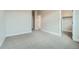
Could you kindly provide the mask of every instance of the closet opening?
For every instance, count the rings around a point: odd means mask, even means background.
[[[73,11],[71,10],[62,10],[61,13],[62,25],[62,33],[68,36],[72,39],[72,33],[73,21]]]

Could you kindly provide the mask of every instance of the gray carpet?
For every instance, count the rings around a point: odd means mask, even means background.
[[[33,31],[32,33],[20,35],[15,36],[6,38],[3,44],[0,48],[3,49],[75,49],[79,48],[79,44],[78,43],[73,41],[74,40],[70,40],[72,39],[67,36],[63,34],[63,36],[61,37],[56,36],[45,32],[39,31]]]

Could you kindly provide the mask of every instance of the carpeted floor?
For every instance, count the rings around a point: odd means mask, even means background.
[[[79,43],[75,42],[70,38],[66,35],[64,34],[63,33],[62,37],[59,37],[45,32],[39,31],[33,31],[32,33],[20,35],[15,36],[6,38],[3,44],[0,48],[3,49],[75,49],[79,48]]]

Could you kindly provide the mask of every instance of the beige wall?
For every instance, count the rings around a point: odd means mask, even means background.
[[[73,24],[72,25],[73,18],[64,18],[66,19],[62,19],[62,31],[72,32],[72,28]]]
[[[62,13],[61,12],[62,17],[68,16],[72,16],[73,15],[72,10],[63,10],[61,11]]]
[[[60,23],[60,19],[61,21],[60,16],[60,11],[58,10],[42,10],[44,11],[40,11],[39,14],[40,14],[42,18],[41,22],[42,20],[42,30],[59,36],[61,35],[61,31],[60,26],[61,28]]]

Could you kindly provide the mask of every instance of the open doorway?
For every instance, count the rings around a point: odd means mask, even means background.
[[[73,11],[71,10],[61,10],[61,14],[62,24],[62,33],[67,35],[68,36],[72,39],[72,29],[73,25],[72,27],[73,23]]]
[[[32,30],[40,30],[41,28],[41,15],[39,14],[39,10],[33,10],[32,13],[33,19],[33,23],[32,27],[33,25]]]

